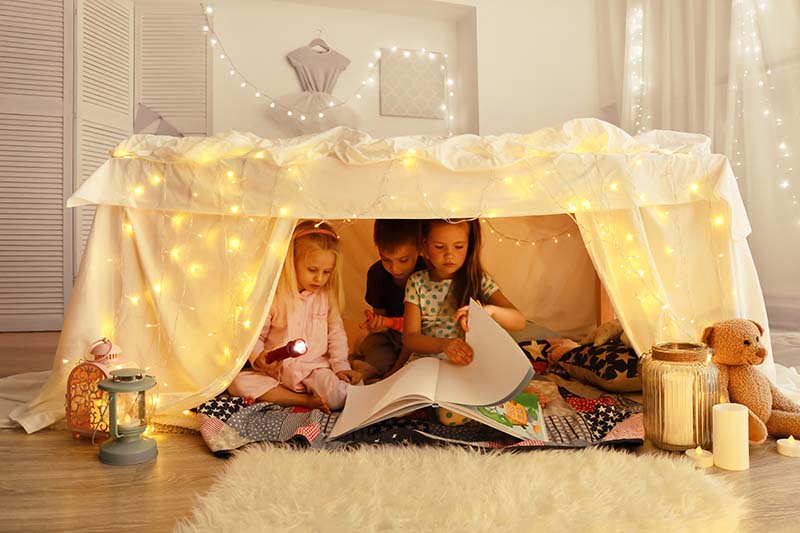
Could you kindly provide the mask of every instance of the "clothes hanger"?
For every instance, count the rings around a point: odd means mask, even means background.
[[[315,46],[319,46],[326,52],[331,51],[330,47],[321,37],[322,30],[316,28],[317,37],[310,41],[308,45],[309,48],[313,48]]]

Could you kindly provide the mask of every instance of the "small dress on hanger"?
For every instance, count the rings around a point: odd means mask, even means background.
[[[286,57],[296,72],[303,92],[281,96],[277,100],[284,108],[279,121],[293,133],[302,134],[323,131],[338,126],[345,126],[357,128],[357,115],[353,110],[341,105],[340,101],[331,95],[339,76],[350,65],[350,60],[333,49],[318,51],[311,46],[303,46],[288,53]],[[287,108],[293,111],[293,117],[287,116],[285,112]],[[301,114],[307,116],[305,121],[298,120]],[[323,118],[319,118],[319,113],[323,113]]]

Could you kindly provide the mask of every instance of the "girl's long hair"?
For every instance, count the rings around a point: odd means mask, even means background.
[[[342,268],[342,259],[340,251],[338,236],[331,226],[324,222],[309,220],[297,224],[288,248],[277,290],[282,299],[289,307],[300,298],[296,270],[296,266],[298,259],[315,250],[332,251],[335,256],[335,263],[328,282],[322,289],[327,292],[330,305],[335,314],[339,314],[344,305],[344,294]]]
[[[425,220],[422,225],[422,238],[427,241],[431,228],[435,225],[453,223],[457,224],[464,223],[468,226],[468,241],[466,258],[464,263],[454,275],[450,291],[450,297],[456,309],[469,304],[470,297],[485,305],[481,293],[481,284],[484,272],[480,258],[482,243],[482,236],[480,223],[478,219],[448,222],[444,220]]]

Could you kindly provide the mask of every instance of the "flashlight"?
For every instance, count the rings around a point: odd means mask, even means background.
[[[266,358],[266,363],[270,363],[282,360],[291,357],[298,357],[307,353],[308,347],[306,341],[302,337],[288,342],[286,345],[274,349],[267,353]]]

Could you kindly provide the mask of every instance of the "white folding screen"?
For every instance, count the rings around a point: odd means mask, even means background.
[[[210,120],[210,79],[209,52],[206,42],[208,34],[201,31],[204,23],[200,2],[162,2],[142,1],[137,3],[136,13],[136,104],[141,103],[152,109],[185,135],[205,135],[211,131]]]
[[[71,286],[71,225],[66,223],[65,198],[70,194],[72,155],[71,117],[72,113],[72,58],[68,52],[72,47],[72,0],[2,0],[0,10],[0,331],[36,331],[60,329],[65,302]]]
[[[60,329],[67,300],[93,220],[94,208],[65,209],[65,200],[108,158],[110,149],[133,132],[133,115],[137,102],[145,103],[186,135],[204,135],[210,131],[210,55],[202,29],[203,17],[198,2],[175,0],[167,5],[157,0],[138,0],[135,11],[132,0],[0,0],[0,331],[36,331]]]
[[[113,147],[132,133],[133,119],[133,59],[134,55],[133,32],[134,19],[133,6],[129,0],[77,0],[76,20],[75,75],[76,80],[75,115],[75,167],[76,173],[75,188],[79,187],[109,156],[110,151]],[[77,273],[94,214],[94,207],[82,207],[74,210],[75,237],[74,270]]]

